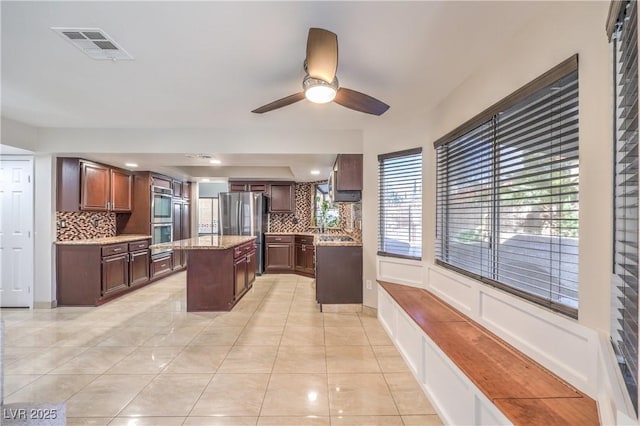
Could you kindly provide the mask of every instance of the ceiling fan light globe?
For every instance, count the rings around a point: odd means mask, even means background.
[[[336,95],[336,90],[329,86],[319,86],[315,86],[308,88],[305,92],[305,96],[309,101],[320,104],[332,102]]]
[[[314,78],[307,76],[303,82],[303,86],[306,98],[312,102],[321,104],[331,102],[335,97],[337,92],[338,84],[337,77],[330,84],[323,80]]]

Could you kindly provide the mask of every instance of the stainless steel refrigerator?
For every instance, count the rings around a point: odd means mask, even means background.
[[[265,263],[265,254],[264,233],[267,229],[268,217],[268,210],[267,205],[268,199],[263,193],[253,192],[228,192],[230,193],[219,193],[219,235],[247,235],[256,236],[256,273],[261,275],[264,271]]]

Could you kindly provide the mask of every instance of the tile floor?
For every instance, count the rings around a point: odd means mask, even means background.
[[[293,275],[266,275],[258,278],[252,289],[230,313],[186,313],[185,273],[179,273],[97,308],[60,308],[50,311],[0,310],[5,323],[5,402],[66,402],[69,425],[296,425],[441,425],[440,420],[375,317],[358,314],[320,313],[314,300],[313,280]]]

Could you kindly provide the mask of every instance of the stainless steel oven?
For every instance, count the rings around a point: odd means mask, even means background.
[[[156,244],[172,242],[173,234],[173,220],[172,197],[172,190],[164,187],[152,186],[151,197],[151,226],[152,244]],[[152,249],[152,255],[171,251],[171,249]]]
[[[172,223],[172,190],[168,188],[153,186],[151,196],[151,223]]]
[[[173,231],[171,223],[155,223],[151,225],[152,227],[152,244],[168,243],[172,241],[172,237]],[[171,251],[171,249],[152,249],[152,255],[155,254]]]

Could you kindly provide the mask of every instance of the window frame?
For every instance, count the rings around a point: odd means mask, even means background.
[[[415,148],[392,152],[378,155],[378,230],[377,255],[379,256],[422,261],[422,226],[423,216],[422,212],[423,196],[423,179],[424,173],[422,147]],[[420,175],[419,196],[418,196],[420,208],[419,220],[414,222],[418,224],[420,254],[416,256],[388,251],[383,249],[386,240],[385,223],[388,220],[385,215],[385,206],[388,205],[384,202],[383,183],[382,185],[383,173],[383,164],[386,160],[390,160],[405,157],[411,157],[416,155],[420,155]],[[411,228],[411,222],[408,227]],[[409,230],[406,234],[410,234]]]
[[[447,144],[457,141],[465,136],[479,131],[484,126],[493,127],[493,132],[500,128],[498,121],[501,113],[516,105],[558,81],[575,73],[578,81],[578,54],[572,56],[516,91],[480,113],[434,142],[434,148],[436,152]],[[564,315],[577,319],[579,306],[575,308],[548,298],[530,293],[508,284],[487,277],[486,275],[495,277],[499,269],[495,264],[500,258],[496,256],[495,239],[500,236],[501,229],[499,225],[489,225],[490,239],[489,250],[492,254],[486,258],[480,257],[481,263],[486,262],[486,269],[482,269],[479,274],[451,264],[437,257],[444,256],[439,251],[446,251],[445,245],[450,244],[450,237],[447,231],[446,241],[440,241],[442,231],[438,227],[440,223],[438,218],[447,212],[450,207],[448,201],[444,207],[439,202],[439,185],[436,181],[436,238],[435,263],[446,268],[470,277],[481,282],[500,289]],[[489,194],[490,206],[489,220],[492,224],[496,223],[499,212],[500,193],[493,182]],[[500,151],[491,150],[492,162],[499,161]],[[496,137],[494,133],[488,137],[491,144],[495,144]],[[445,217],[441,226],[450,227],[449,219]],[[495,180],[497,171],[492,170],[491,181]],[[435,172],[438,180],[439,172]],[[550,278],[556,276],[550,274]]]

